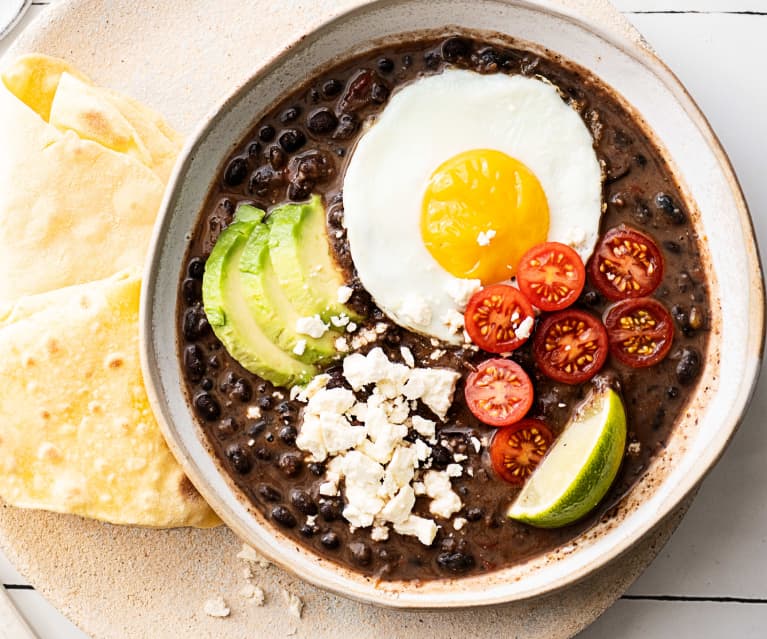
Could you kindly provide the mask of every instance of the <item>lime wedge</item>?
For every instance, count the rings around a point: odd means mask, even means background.
[[[570,420],[562,433],[527,482],[507,513],[509,518],[542,528],[556,528],[572,523],[589,513],[604,496],[615,478],[622,461],[626,440],[626,416],[620,396],[611,388],[593,390]]]

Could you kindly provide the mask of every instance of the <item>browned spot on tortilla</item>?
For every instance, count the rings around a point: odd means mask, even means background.
[[[42,419],[46,420],[50,419],[51,415],[50,414],[47,410],[43,410],[41,413],[41,415]]]
[[[58,342],[55,338],[52,337],[47,340],[46,345],[47,351],[48,349],[49,354],[53,355],[60,351],[60,346]]]
[[[85,295],[83,295],[80,299],[79,303],[80,303],[81,308],[86,309],[90,308],[90,302],[89,298]]]
[[[118,354],[111,354],[106,357],[106,366],[111,369],[117,369],[123,366],[125,360]]]

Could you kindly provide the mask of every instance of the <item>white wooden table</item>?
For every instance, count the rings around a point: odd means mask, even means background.
[[[579,639],[718,639],[726,636],[741,639],[763,639],[767,637],[767,427],[763,417],[767,412],[767,375],[759,384],[748,415],[722,461],[706,479],[694,504],[670,542],[631,590],[592,626],[581,634]],[[613,0],[684,82],[704,110],[732,160],[750,206],[763,254],[767,251],[767,163],[764,158],[767,145],[767,0]],[[33,590],[0,553],[0,580],[41,639],[88,639]],[[36,1],[10,38],[0,42],[0,54],[8,47],[10,40],[55,0]]]

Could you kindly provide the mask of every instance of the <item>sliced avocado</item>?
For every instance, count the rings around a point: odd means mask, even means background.
[[[342,276],[330,253],[325,223],[325,211],[319,196],[313,196],[309,203],[284,205],[272,211],[268,219],[270,257],[279,282],[285,294],[300,316],[311,316],[318,314],[326,323],[332,316],[344,313],[355,319],[360,319],[355,313],[338,300],[338,289],[345,284]]]
[[[336,354],[334,343],[337,333],[326,332],[321,338],[317,339],[295,332],[296,322],[302,317],[292,305],[282,288],[273,267],[270,257],[269,242],[270,232],[266,224],[256,224],[246,243],[239,266],[248,308],[267,336],[283,350],[292,354],[300,340],[305,340],[305,351],[300,355],[294,355],[300,360],[311,364],[325,362],[333,358]]]
[[[241,211],[244,207],[240,207],[235,221],[221,233],[206,263],[202,289],[204,309],[213,331],[233,358],[248,370],[279,386],[289,386],[309,381],[318,372],[315,368],[292,357],[272,342],[252,315],[245,300],[247,296],[239,267],[241,258],[248,238],[260,218],[252,219],[249,211]]]

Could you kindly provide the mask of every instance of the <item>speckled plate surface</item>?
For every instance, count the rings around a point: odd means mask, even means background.
[[[666,519],[636,547],[578,585],[550,597],[495,608],[427,613],[383,610],[334,596],[305,584],[274,567],[249,566],[235,557],[241,544],[226,528],[208,531],[182,529],[166,531],[119,527],[53,514],[0,507],[0,545],[24,575],[65,614],[96,639],[146,637],[161,639],[192,634],[196,637],[332,637],[453,636],[492,637],[499,635],[554,639],[570,637],[594,620],[631,584],[667,540],[686,508],[686,504]],[[66,58],[98,82],[126,92],[162,111],[175,126],[186,132],[238,84],[287,43],[339,11],[363,2],[359,0],[320,0],[312,2],[244,3],[239,0],[186,0],[182,3],[147,0],[73,0],[52,6],[18,40],[8,55],[35,50]],[[548,3],[576,9],[627,39],[640,37],[606,1],[562,0]],[[214,619],[203,614],[203,602],[212,596],[223,596],[233,611],[227,619]],[[238,593],[249,581],[265,588],[266,605],[257,608]],[[298,594],[305,603],[302,619],[289,615],[282,590]]]

